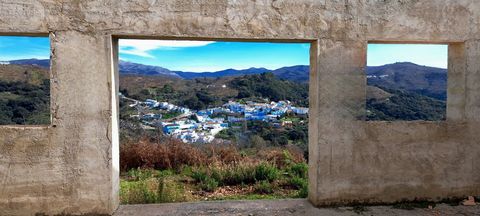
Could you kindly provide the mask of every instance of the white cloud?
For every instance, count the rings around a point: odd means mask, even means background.
[[[154,56],[148,53],[149,51],[159,49],[170,49],[192,47],[196,47],[205,46],[209,44],[216,43],[212,41],[195,41],[173,40],[147,40],[127,39],[123,39],[119,41],[120,54],[126,54],[135,55],[143,57],[154,58]]]

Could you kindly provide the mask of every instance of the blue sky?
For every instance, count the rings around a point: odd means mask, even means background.
[[[120,59],[127,61],[164,67],[169,69],[193,72],[216,71],[230,68],[239,69],[244,69],[252,67],[264,67],[270,69],[275,69],[286,66],[309,64],[309,43],[276,43],[254,42],[225,42],[203,41],[179,41],[157,40],[144,40],[122,39],[120,43]],[[421,65],[443,68],[447,68],[448,56],[448,45],[398,44],[368,44],[367,65],[374,66],[408,61]],[[0,61],[31,58],[46,59],[50,57],[50,46],[48,37],[34,37],[0,36]]]
[[[299,65],[309,65],[309,59],[310,43],[276,43],[254,42],[224,42],[202,41],[183,41],[137,40],[125,39],[119,41],[120,49],[120,59],[126,61],[159,66],[172,70],[176,70],[194,72],[217,71],[231,68],[238,69],[245,69],[253,67],[263,67],[269,69],[275,69],[286,66]]]
[[[417,64],[422,65],[441,68],[447,68],[448,58],[448,45],[420,44],[368,44],[367,55],[367,66],[377,66],[399,62],[412,62]]]
[[[0,36],[0,61],[14,60],[19,59],[28,59],[33,58],[42,59],[46,59],[50,58],[50,43],[48,37],[36,37],[4,36]]]

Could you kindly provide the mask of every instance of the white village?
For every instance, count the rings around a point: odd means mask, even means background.
[[[139,119],[144,129],[160,129],[166,135],[174,137],[181,140],[186,143],[210,143],[215,139],[215,135],[221,131],[235,125],[241,125],[248,121],[261,121],[270,123],[273,127],[289,127],[293,122],[286,120],[281,120],[281,116],[287,113],[292,113],[296,115],[308,115],[308,108],[293,106],[290,101],[267,102],[237,101],[230,101],[221,106],[197,111],[184,107],[179,106],[166,102],[161,102],[151,99],[147,99],[144,101],[140,101],[132,99],[120,94],[120,98],[131,101],[130,107],[135,108],[138,112],[130,117]]]

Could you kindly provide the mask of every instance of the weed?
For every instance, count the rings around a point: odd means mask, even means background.
[[[157,203],[161,203],[178,202],[187,201],[185,190],[183,186],[177,182],[172,178],[166,177],[161,177],[163,178],[159,178],[158,182],[157,197]]]
[[[145,180],[141,181],[133,182],[122,181],[121,184],[120,197],[123,197],[122,198],[121,202],[125,204],[130,204],[151,203],[155,203],[156,201],[156,194],[155,190],[150,190],[150,189],[156,182],[149,181]]]
[[[255,167],[255,180],[257,181],[261,181],[266,180],[270,182],[278,178],[279,172],[279,171],[275,166],[265,163],[261,163]]]
[[[191,172],[191,176],[194,180],[195,181],[198,183],[203,182],[205,182],[209,177],[206,172],[206,171],[202,169],[197,169],[199,170],[194,170]]]
[[[138,169],[132,169],[127,172],[127,174],[128,178],[137,181],[142,181],[152,177],[153,175],[153,170],[147,169],[142,169],[136,168]]]
[[[238,185],[243,183],[246,184],[250,184],[255,183],[255,167],[251,165],[245,164],[237,164],[239,165],[225,167],[221,172],[222,172],[222,182],[221,180],[222,185]]]
[[[207,178],[205,181],[200,183],[199,186],[201,189],[207,192],[214,192],[217,188],[219,184],[215,179],[211,178]]]
[[[254,185],[254,191],[259,194],[272,194],[274,191],[274,189],[272,185],[269,181],[261,181]]]
[[[308,170],[308,166],[307,164],[302,162],[303,163],[298,163],[291,165],[289,169],[291,174],[298,177],[306,179],[307,177]]]
[[[296,176],[293,177],[288,180],[288,184],[293,187],[297,189],[301,189],[307,187],[308,185],[308,184],[307,180]]]
[[[299,190],[297,197],[300,198],[307,198],[308,196],[308,185],[309,184],[305,185]]]

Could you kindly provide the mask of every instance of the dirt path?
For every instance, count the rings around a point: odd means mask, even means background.
[[[158,216],[187,216],[224,215],[247,216],[292,216],[296,215],[317,216],[345,216],[368,215],[377,215],[434,216],[467,215],[469,216],[480,215],[480,205],[474,206],[452,206],[445,204],[440,204],[432,209],[417,209],[411,210],[395,209],[390,206],[372,206],[360,208],[345,207],[333,208],[315,208],[307,201],[303,199],[295,199],[293,200],[267,200],[245,201],[198,202],[194,203],[155,204],[147,205],[135,205],[121,206],[114,215],[119,216],[135,215]]]

